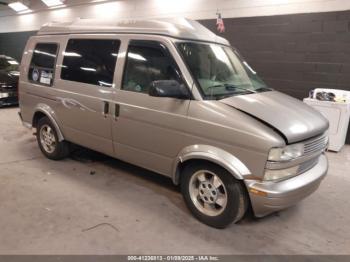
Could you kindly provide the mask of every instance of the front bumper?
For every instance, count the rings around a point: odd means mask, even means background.
[[[252,206],[255,216],[261,217],[273,212],[286,208],[295,204],[311,194],[319,187],[320,183],[325,176],[328,170],[328,161],[326,156],[323,153],[319,158],[318,163],[311,169],[299,175],[289,179],[278,182],[267,182],[252,180],[244,180],[248,190]]]

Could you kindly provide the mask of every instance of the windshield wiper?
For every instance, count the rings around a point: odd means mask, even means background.
[[[211,90],[210,95],[208,95],[210,98],[211,99],[215,98],[215,100],[221,100],[221,99],[229,97],[233,95],[251,94],[256,93],[254,90],[251,90],[246,88],[235,86],[231,84],[217,84],[206,88]],[[224,94],[213,94],[213,88],[217,88],[218,87],[226,87],[224,88],[228,91],[232,91],[237,89],[242,91],[239,92],[232,92]]]
[[[206,89],[210,89],[212,93],[213,88],[221,87],[225,87],[225,89],[229,91],[238,89],[241,90],[246,91],[244,92],[256,93],[256,91],[254,90],[248,89],[250,88],[245,88],[237,86],[230,84],[215,84],[217,85],[210,86]]]
[[[237,89],[242,90],[246,92],[256,93],[256,91],[246,88],[240,87],[230,84],[224,84],[224,86],[226,89],[227,90],[235,90]]]
[[[257,92],[262,92],[271,91],[274,89],[267,87],[260,87],[254,90]]]
[[[274,89],[267,87],[260,87],[253,90],[252,89],[239,87],[229,84],[225,84],[226,90],[237,89],[244,90],[254,93],[264,92],[268,91],[272,91]]]

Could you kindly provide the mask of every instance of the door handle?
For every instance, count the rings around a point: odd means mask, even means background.
[[[120,105],[119,104],[115,104],[115,111],[114,118],[116,121],[119,116],[120,114]]]
[[[106,118],[109,112],[109,102],[105,101],[103,101],[103,116]]]

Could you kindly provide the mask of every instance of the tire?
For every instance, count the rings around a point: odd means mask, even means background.
[[[38,144],[41,151],[46,157],[52,160],[61,160],[69,156],[70,151],[69,144],[65,141],[59,141],[56,129],[48,117],[42,117],[38,122],[36,135]]]
[[[198,162],[200,163],[190,164],[185,166],[181,175],[181,189],[185,202],[190,210],[197,219],[203,223],[216,228],[226,228],[230,223],[235,223],[242,219],[248,207],[249,202],[246,191],[241,182],[235,179],[228,171],[221,167],[208,162]]]

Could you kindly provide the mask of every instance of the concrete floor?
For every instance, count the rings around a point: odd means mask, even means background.
[[[85,150],[77,151],[72,158],[58,162],[51,161],[43,157],[30,131],[22,127],[17,115],[18,108],[2,108],[0,115],[0,254],[201,254],[350,254],[350,146],[345,147],[340,154],[329,153],[330,165],[329,174],[317,192],[296,206],[261,219],[256,219],[249,216],[239,223],[222,230],[213,229],[196,221],[186,208],[178,189],[168,179],[128,164]]]

